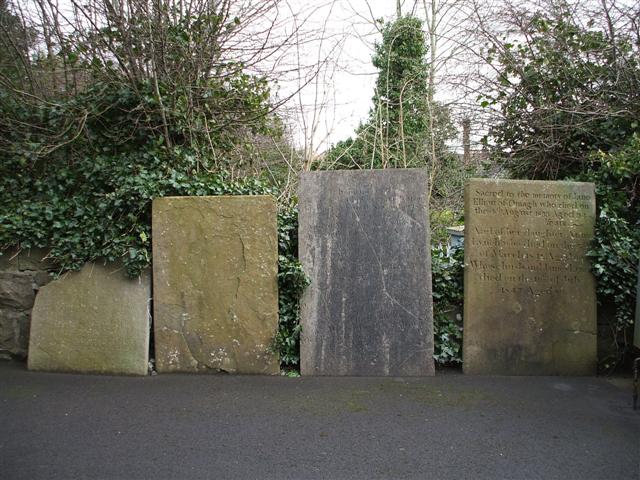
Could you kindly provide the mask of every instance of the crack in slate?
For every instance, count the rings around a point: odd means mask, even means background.
[[[378,254],[369,236],[362,226],[361,224],[361,220],[358,214],[351,203],[348,204],[356,217],[359,228],[364,235],[367,242],[373,253],[377,263],[378,263],[380,274],[383,291],[386,297],[390,299],[391,301],[416,320],[420,321],[419,317],[405,307],[395,298],[388,292],[382,264]]]

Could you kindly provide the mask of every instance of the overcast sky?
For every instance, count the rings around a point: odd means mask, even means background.
[[[302,0],[291,0],[292,8],[300,8],[302,15],[311,13],[304,29],[317,32],[317,41],[303,45],[302,62],[310,63],[328,59],[319,75],[305,87],[289,108],[298,110],[290,117],[296,141],[302,143],[314,133],[314,150],[321,152],[331,144],[349,137],[360,122],[366,119],[370,107],[377,73],[371,62],[374,43],[381,38],[373,19],[393,20],[396,13],[396,0],[339,0],[315,7],[312,13],[306,9]],[[297,81],[281,86],[282,96],[299,85]],[[303,119],[300,105],[304,111]]]
[[[322,153],[333,143],[352,136],[356,127],[365,120],[372,105],[373,89],[378,74],[371,62],[375,42],[382,40],[379,29],[383,26],[375,20],[392,21],[396,18],[396,0],[322,0],[326,3],[311,3],[307,0],[288,0],[288,4],[297,21],[306,20],[301,29],[309,34],[302,43],[300,59],[296,59],[302,66],[316,64],[320,60],[328,60],[320,72],[285,109],[295,142],[302,147],[312,138],[313,142],[311,149],[314,153]],[[421,19],[425,19],[424,4],[430,5],[430,1],[414,0],[403,0],[402,5],[402,15],[413,13]],[[277,89],[279,97],[284,97],[304,83],[304,79],[293,76],[281,83]],[[436,77],[436,99],[449,102],[456,96],[441,81],[438,73]],[[448,51],[451,45],[443,34],[438,49],[439,54]],[[458,139],[451,143],[452,148],[459,149],[462,140]],[[441,5],[457,5],[454,1],[440,1]],[[472,133],[472,137],[477,140],[483,132]],[[480,128],[479,124],[472,129]]]

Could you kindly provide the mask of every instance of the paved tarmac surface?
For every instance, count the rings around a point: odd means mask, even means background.
[[[614,382],[601,378],[531,377],[476,377],[450,374],[427,378],[297,378],[211,375],[161,375],[143,378],[33,373],[20,364],[0,362],[0,478],[5,479],[328,479],[559,479],[638,480],[640,476],[640,413],[631,410],[630,381]]]

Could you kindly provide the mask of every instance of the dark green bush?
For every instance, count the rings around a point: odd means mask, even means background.
[[[592,268],[597,280],[598,303],[612,306],[615,313],[615,320],[611,340],[616,346],[617,353],[615,358],[601,359],[602,367],[609,369],[620,363],[629,351],[632,342],[627,341],[627,336],[634,321],[634,316],[638,262],[640,258],[640,138],[636,134],[626,147],[615,153],[599,153],[591,157],[589,169],[582,179],[595,183],[598,212],[594,242],[588,254],[592,261]]]
[[[151,263],[151,202],[153,198],[167,196],[237,195],[271,195],[278,197],[280,192],[269,183],[253,176],[236,177],[223,169],[229,167],[239,169],[238,160],[226,161],[231,135],[237,140],[252,134],[267,132],[272,119],[265,114],[269,109],[262,84],[256,84],[251,93],[242,89],[240,97],[253,103],[254,121],[239,131],[232,128],[213,130],[206,135],[198,129],[199,140],[195,141],[196,132],[184,120],[179,108],[171,109],[167,137],[159,127],[164,123],[154,107],[157,99],[149,82],[141,82],[133,87],[126,82],[105,82],[94,79],[82,91],[47,102],[25,102],[0,85],[0,198],[0,251],[16,245],[23,249],[47,248],[60,273],[81,268],[85,262],[97,259],[123,262],[128,275],[135,276]],[[298,301],[304,277],[297,261],[297,217],[295,207],[289,200],[281,200],[278,207],[280,308],[282,321],[276,340],[284,365],[297,364]],[[206,98],[236,94],[212,80],[201,90]],[[161,88],[166,105],[182,105],[168,89]],[[214,149],[200,148],[205,139],[216,144]],[[206,107],[211,122],[220,115]]]
[[[441,365],[462,363],[462,318],[457,316],[462,314],[463,298],[463,278],[464,250],[460,248],[448,251],[446,247],[441,245],[432,246],[431,254],[432,258],[432,282],[434,309],[434,359]]]
[[[279,223],[279,271],[278,275],[279,287],[279,331],[274,342],[280,355],[282,365],[289,367],[296,367],[299,363],[300,348],[299,344],[301,328],[299,320],[300,310],[300,299],[303,291],[309,282],[298,259],[298,215],[297,206],[290,204],[280,210],[278,219]]]

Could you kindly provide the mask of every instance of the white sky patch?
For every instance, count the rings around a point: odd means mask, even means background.
[[[373,1],[368,7],[366,0],[343,0],[328,3],[315,10],[312,19],[303,27],[312,33],[311,40],[302,44],[296,54],[303,65],[315,65],[319,68],[310,71],[305,68],[291,74],[279,83],[276,96],[280,98],[288,96],[297,89],[301,89],[283,111],[292,132],[294,142],[309,153],[318,153],[324,151],[332,144],[350,137],[359,124],[366,119],[371,105],[377,73],[371,62],[375,42],[381,39],[374,20],[383,17],[385,21],[395,18],[396,0]],[[305,5],[301,0],[290,0],[292,8]],[[304,6],[299,11],[304,12]]]
[[[371,62],[375,43],[381,41],[381,24],[376,20],[393,21],[396,17],[396,0],[327,0],[324,4],[311,7],[304,0],[289,0],[287,4],[293,19],[305,19],[301,35],[305,40],[289,51],[287,61],[293,66],[298,62],[299,68],[279,77],[278,83],[274,90],[276,99],[286,98],[299,88],[300,92],[280,111],[291,130],[291,138],[297,146],[304,150],[306,156],[321,153],[332,145],[353,135],[358,125],[366,120],[371,107],[377,71]],[[447,12],[448,17],[440,22],[440,27],[443,33],[439,41],[436,80],[436,99],[444,103],[455,102],[459,95],[441,80],[445,73],[450,74],[452,69],[458,68],[446,58],[462,40],[451,17],[457,12],[450,8]],[[403,1],[403,14],[413,13],[424,20],[424,2]],[[461,137],[450,144],[456,151],[461,149]],[[478,140],[482,132],[473,136]],[[482,128],[477,121],[475,127]]]

